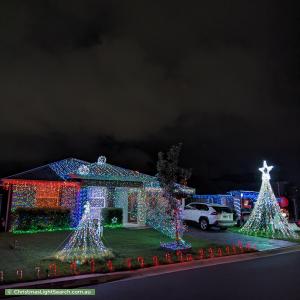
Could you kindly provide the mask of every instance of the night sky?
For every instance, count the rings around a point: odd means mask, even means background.
[[[193,176],[189,183],[200,192],[225,192],[230,189],[259,187],[260,175],[257,170],[265,159],[275,166],[272,179],[300,183],[300,104],[299,100],[300,92],[300,21],[297,1],[230,0],[204,1],[137,0],[31,1],[0,1],[0,80],[1,118],[0,176],[6,176],[67,157],[74,157],[93,162],[100,155],[105,155],[110,163],[152,174],[156,173],[157,152],[179,142],[183,142],[181,166],[193,168]]]

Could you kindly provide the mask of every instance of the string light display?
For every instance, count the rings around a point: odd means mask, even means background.
[[[57,181],[26,180],[7,179],[3,179],[3,185],[5,189],[11,189],[11,211],[14,212],[18,207],[29,208],[56,208],[60,207],[69,208],[71,212],[71,219],[75,219],[74,212],[76,201],[73,200],[76,199],[78,191],[80,187],[78,183],[73,182]],[[17,230],[18,226],[18,219],[15,219],[11,226],[11,230],[18,233],[23,233],[23,230]],[[58,229],[55,224],[48,223],[48,230],[51,231]],[[29,228],[28,232],[32,233],[40,230],[33,228]]]
[[[256,202],[258,198],[259,192],[252,191],[236,190],[227,192],[226,194],[217,194],[193,195],[192,198],[194,200],[201,203],[226,205],[235,211],[238,220],[241,220],[242,210],[252,208],[252,205]],[[277,198],[277,201],[280,202],[282,198]],[[246,207],[245,204],[247,201],[248,205]]]
[[[105,180],[127,182],[140,182],[144,183],[157,182],[157,180],[155,177],[141,173],[140,172],[127,169],[112,165],[106,162],[106,157],[100,156],[96,163],[86,163],[80,166],[75,170],[71,173],[69,173],[69,177],[74,179]],[[82,172],[84,168],[83,166],[87,166],[86,172]]]
[[[172,214],[172,210],[169,206],[167,199],[163,197],[161,189],[156,191],[148,192],[146,204],[146,223],[153,228],[167,236],[173,239],[177,238],[176,237],[176,217]],[[186,229],[186,228],[183,224],[179,228],[179,236],[182,237]],[[181,209],[179,213],[182,213]]]
[[[18,207],[34,207],[36,188],[34,185],[18,184],[12,186],[12,210],[13,210]]]
[[[291,229],[286,219],[282,214],[279,206],[275,196],[272,189],[270,182],[270,172],[274,166],[268,166],[265,160],[263,163],[263,167],[258,169],[262,174],[262,183],[260,191],[258,197],[257,201],[251,214],[245,225],[242,227],[241,232],[248,234],[261,234],[273,237],[281,237],[288,238],[292,237],[296,238],[297,234],[293,231]]]
[[[159,256],[146,257],[142,256],[132,257],[126,257],[122,263],[116,263],[114,266],[114,262],[110,257],[100,261],[96,260],[92,258],[88,260],[83,272],[86,274],[87,270],[86,266],[89,266],[90,267],[88,272],[91,274],[97,272],[106,272],[125,271],[132,270],[133,272],[137,269],[152,267],[157,267],[164,264],[186,263],[195,260],[213,259],[224,256],[236,255],[246,253],[250,253],[256,251],[256,247],[254,243],[252,246],[249,242],[245,246],[240,242],[236,245],[221,247],[217,247],[201,248],[191,253],[188,251],[182,251],[178,250],[173,252],[166,252]],[[27,269],[29,276],[32,274],[34,279],[44,279],[46,274],[46,278],[54,278],[62,275],[60,271],[63,266],[64,269],[66,260],[61,262],[47,264],[48,265],[44,271],[42,267],[38,266],[31,270]],[[79,275],[81,271],[81,264],[77,260],[69,261],[69,275]],[[23,274],[23,269],[19,268],[15,272],[15,281],[22,280]],[[5,282],[4,274],[10,273],[2,270],[0,272],[0,283]]]
[[[117,224],[111,224],[112,227],[120,227],[122,224],[130,222],[141,224],[147,223],[168,236],[174,236],[174,222],[173,217],[168,209],[163,203],[157,205],[157,207],[148,206],[148,199],[153,197],[153,191],[161,191],[159,180],[155,177],[119,167],[109,164],[104,156],[100,156],[96,162],[92,163],[72,158],[66,159],[43,166],[43,173],[38,167],[38,174],[33,173],[35,169],[30,171],[37,179],[42,172],[44,177],[52,180],[19,179],[17,175],[10,178],[2,179],[2,184],[6,189],[11,191],[10,205],[12,213],[17,207],[34,208],[54,208],[61,207],[69,209],[71,220],[70,227],[76,229],[83,215],[84,206],[89,200],[91,207],[91,211],[95,218],[99,218],[100,212],[102,207],[115,207],[123,209],[123,220],[118,220]],[[194,193],[193,189],[176,184],[176,190],[183,192]],[[48,229],[51,231],[55,230],[55,226],[49,224]],[[37,232],[36,228],[30,228],[27,232]]]
[[[84,207],[84,212],[79,224],[76,230],[72,234],[66,245],[59,251],[55,255],[56,258],[62,261],[70,261],[68,262],[78,261],[82,263],[87,261],[91,259],[100,260],[113,257],[111,250],[107,249],[104,245],[101,240],[100,235],[99,223],[95,222],[93,217],[91,213],[91,207],[89,202],[87,202]]]
[[[89,164],[88,162],[73,158],[70,158],[62,160],[49,164],[49,166],[56,174],[59,177],[63,180],[67,180],[70,179],[70,174],[71,174],[77,171],[80,167],[84,166],[88,166]]]

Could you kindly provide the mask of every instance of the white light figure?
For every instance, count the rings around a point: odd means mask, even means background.
[[[103,165],[106,164],[106,160],[107,160],[105,156],[99,156],[98,160],[97,161],[98,166],[99,165]]]
[[[100,221],[95,223],[91,215],[90,204],[91,203],[87,202],[84,207],[84,212],[78,226],[71,236],[69,240],[65,246],[61,250],[56,253],[55,257],[60,260],[72,262],[73,261],[86,262],[90,259],[96,259],[100,260],[113,257],[112,251],[106,248],[103,243],[101,239],[102,233]]]
[[[297,238],[297,234],[292,231],[286,219],[282,214],[279,206],[271,186],[270,181],[270,172],[273,168],[273,166],[268,166],[265,160],[263,163],[263,167],[258,169],[262,174],[262,183],[260,191],[256,202],[253,210],[248,220],[242,228],[241,231],[242,232],[250,234],[265,234],[272,237]]]
[[[84,165],[81,165],[78,169],[78,171],[77,169],[78,174],[83,175],[88,175],[90,171],[88,166]]]

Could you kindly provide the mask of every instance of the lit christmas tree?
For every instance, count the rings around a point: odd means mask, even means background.
[[[104,245],[101,240],[101,226],[100,222],[95,223],[94,219],[92,217],[90,209],[90,204],[91,203],[87,202],[84,207],[84,213],[80,222],[74,233],[71,236],[69,240],[62,250],[58,251],[55,256],[59,260],[72,262],[73,261],[78,261],[82,263],[90,259],[102,259],[109,258],[113,257],[111,250],[107,249]]]
[[[262,168],[259,168],[259,171],[262,172],[262,183],[260,191],[256,202],[253,210],[246,224],[242,227],[241,232],[248,234],[265,234],[272,237],[283,237],[287,238],[292,237],[297,237],[296,233],[292,231],[286,219],[282,214],[279,206],[271,186],[270,181],[270,172],[274,166],[268,166],[265,160]]]

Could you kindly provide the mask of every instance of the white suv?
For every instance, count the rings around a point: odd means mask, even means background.
[[[191,221],[199,223],[201,230],[207,230],[211,226],[216,226],[223,230],[225,230],[229,227],[236,225],[233,219],[233,213],[229,207],[221,205],[215,204],[206,204],[194,202],[185,206],[183,213],[183,219],[186,221]]]

